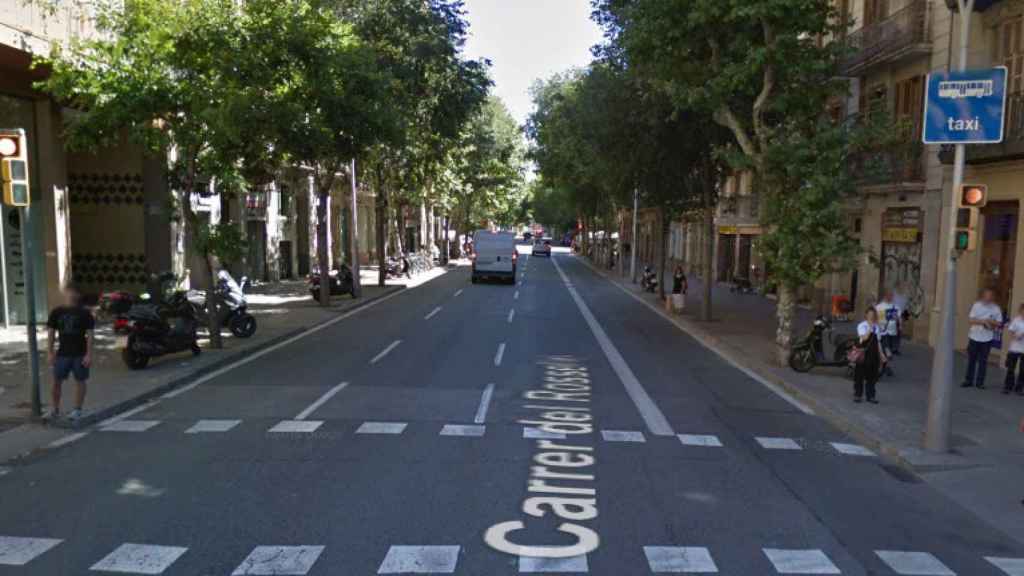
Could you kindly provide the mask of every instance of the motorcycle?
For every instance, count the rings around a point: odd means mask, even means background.
[[[850,372],[851,368],[848,359],[848,354],[856,344],[856,337],[849,335],[841,335],[833,333],[831,321],[824,316],[819,315],[815,320],[806,336],[794,345],[789,356],[789,365],[793,370],[803,373],[808,372],[815,367],[846,367]]]
[[[154,302],[144,301],[133,305],[126,315],[131,325],[129,333],[125,338],[121,358],[130,369],[137,370],[145,368],[150,358],[190,350],[194,356],[200,354],[201,350],[198,344],[198,322],[195,317],[193,307],[183,291],[177,291],[164,301]]]
[[[407,257],[403,256],[399,257],[389,257],[386,263],[386,272],[387,278],[399,278],[403,276],[407,277],[411,277],[410,271],[411,265]]]
[[[351,269],[343,263],[340,270],[329,271],[329,288],[331,296],[337,295],[350,294],[354,295],[354,279]],[[320,301],[320,292],[321,278],[318,271],[314,271],[308,278],[308,288],[310,293],[314,300]]]
[[[251,337],[255,333],[257,326],[256,318],[247,312],[247,300],[244,293],[244,288],[249,285],[248,277],[243,276],[241,283],[236,282],[229,272],[222,270],[218,274],[216,289],[219,297],[218,308],[218,313],[226,312],[222,320],[222,325],[226,325],[234,336],[241,338]],[[207,295],[205,291],[194,290],[187,292],[187,299],[192,306],[195,317],[209,322],[207,311]]]
[[[651,266],[645,266],[641,279],[641,285],[642,289],[652,293],[656,291],[658,284],[658,280],[654,271]]]

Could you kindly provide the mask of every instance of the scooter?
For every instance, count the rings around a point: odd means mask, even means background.
[[[651,266],[645,266],[641,279],[641,286],[643,290],[652,293],[656,291],[658,284],[658,280],[654,271]]]
[[[195,317],[193,308],[183,291],[176,291],[164,302],[144,302],[133,305],[126,316],[131,324],[130,332],[125,338],[121,358],[130,369],[137,370],[145,368],[150,358],[189,350],[194,355],[200,354],[201,350],[198,344],[198,322]]]
[[[789,356],[789,365],[793,370],[803,373],[808,372],[815,367],[845,367],[850,370],[848,354],[856,343],[856,337],[849,335],[838,335],[833,332],[831,321],[824,316],[819,315],[815,320],[806,336],[794,345]]]
[[[247,300],[244,293],[244,287],[249,285],[248,277],[243,276],[240,284],[225,270],[218,271],[217,292],[219,297],[218,312],[227,311],[222,320],[222,325],[226,325],[234,336],[241,338],[251,337],[255,333],[257,326],[256,319],[247,310]],[[207,312],[207,295],[205,291],[193,290],[187,293],[187,299],[193,307],[195,317],[210,323]]]
[[[331,296],[337,295],[350,294],[354,295],[354,279],[351,269],[343,263],[340,270],[329,271],[329,288]],[[314,300],[320,301],[321,297],[320,290],[321,278],[318,271],[314,271],[308,278],[308,288],[310,293]]]

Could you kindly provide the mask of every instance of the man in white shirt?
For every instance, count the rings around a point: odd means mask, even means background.
[[[898,351],[899,330],[900,316],[902,310],[894,303],[894,293],[889,291],[884,294],[883,300],[876,305],[876,310],[880,328],[880,342],[887,356],[895,355]],[[892,375],[892,370],[886,367],[886,375]]]
[[[1024,395],[1024,362],[1020,362],[1020,372],[1016,374],[1018,362],[1024,354],[1024,303],[1018,308],[1018,313],[1008,326],[1009,338],[1009,348],[1006,363],[1007,370],[1003,393],[1008,394],[1015,389],[1018,395]]]
[[[965,388],[974,386],[980,389],[984,388],[988,357],[995,334],[995,330],[1001,329],[1003,318],[1000,307],[995,302],[995,292],[991,289],[984,289],[979,300],[972,305],[968,318],[970,326],[968,345],[968,364],[964,382],[961,386]]]

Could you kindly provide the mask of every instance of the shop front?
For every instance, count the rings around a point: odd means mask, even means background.
[[[904,332],[908,337],[913,335],[913,319],[919,316],[923,311],[925,291],[922,285],[922,264],[923,210],[916,207],[901,207],[887,209],[882,215],[881,246],[879,269],[879,281],[877,294],[872,300],[880,300],[888,293],[892,293],[897,303],[910,314],[909,321],[904,324]]]
[[[761,259],[758,253],[758,242],[763,230],[758,226],[753,226],[724,225],[718,227],[719,237],[718,245],[717,278],[719,282],[733,282],[737,281],[748,282],[755,287],[763,284],[765,277]]]

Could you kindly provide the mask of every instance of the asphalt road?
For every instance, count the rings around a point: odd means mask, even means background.
[[[65,443],[18,463],[0,479],[0,575],[116,573],[204,576],[239,574],[308,574],[312,575],[585,573],[625,576],[665,573],[719,573],[728,575],[815,574],[1024,575],[1024,552],[1004,535],[930,488],[860,449],[843,434],[749,378],[569,255],[557,253],[553,259],[521,257],[517,285],[470,284],[465,268],[407,291],[140,410],[65,439]]]

